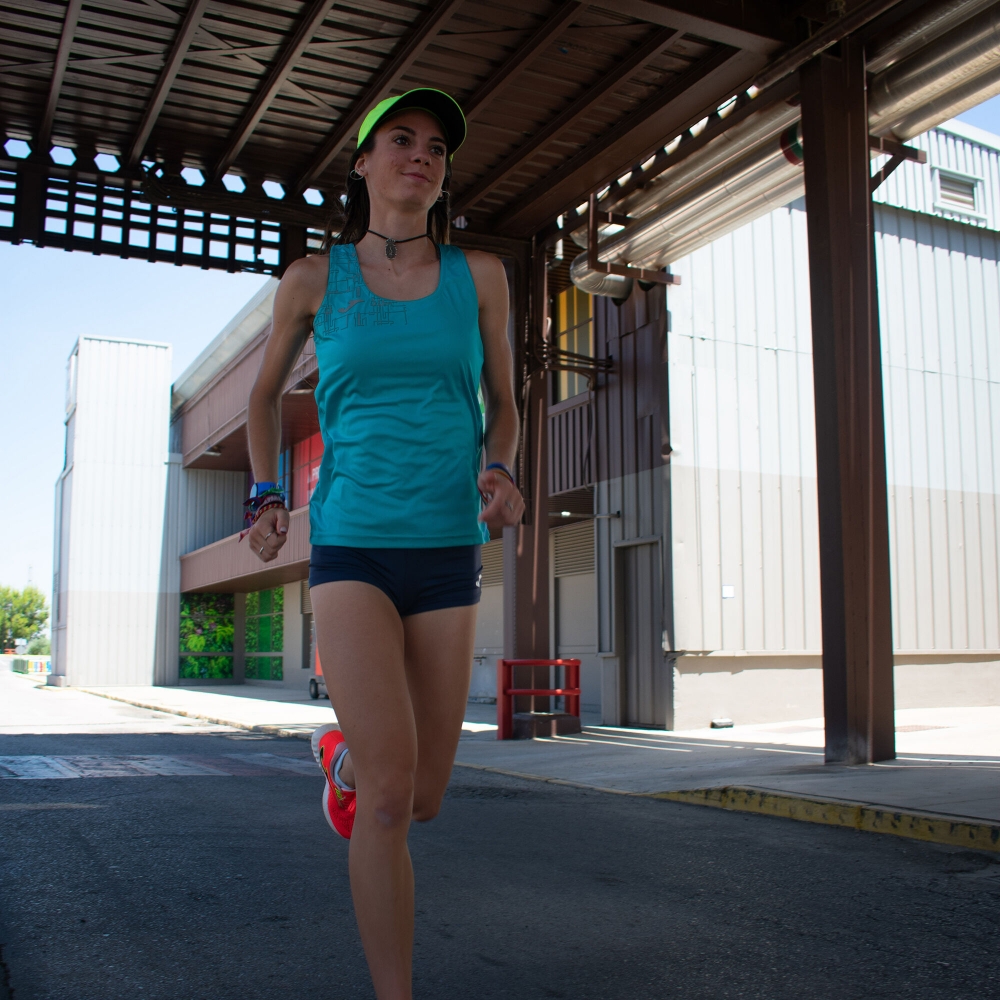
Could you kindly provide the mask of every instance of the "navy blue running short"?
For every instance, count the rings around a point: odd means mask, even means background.
[[[480,545],[428,548],[371,548],[312,545],[309,572],[309,587],[335,581],[361,581],[377,587],[389,597],[401,617],[444,608],[473,605],[480,602],[482,566]]]

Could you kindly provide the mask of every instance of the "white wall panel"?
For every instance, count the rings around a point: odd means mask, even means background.
[[[63,491],[60,555],[57,571],[61,603],[65,602],[65,626],[59,638],[58,669],[75,685],[149,683],[153,680],[155,637],[165,496],[171,347],[140,342],[80,338],[70,370],[75,389],[75,406],[68,415],[66,455],[72,458],[72,491]]]
[[[894,595],[894,645],[901,650],[1000,650],[1000,554],[998,550],[998,497],[1000,481],[1000,237],[986,230],[890,209],[880,209],[877,239],[887,427],[886,434]]]
[[[668,346],[671,411],[672,518],[676,648],[692,650],[802,650],[819,648],[818,587],[815,515],[815,467],[805,215],[800,203],[757,220],[673,265],[683,284],[669,291],[671,318]]]
[[[683,282],[669,291],[671,323],[668,341],[672,455],[672,519],[676,648],[695,651],[819,651],[820,636],[814,428],[805,213],[799,201],[712,243],[672,266]],[[1000,238],[988,229],[879,206],[876,221],[884,370],[895,644],[901,650],[1000,650],[1000,560],[998,556],[1000,467]],[[941,138],[935,157],[966,155],[954,136]],[[996,152],[987,150],[975,162],[983,169],[996,169]]]

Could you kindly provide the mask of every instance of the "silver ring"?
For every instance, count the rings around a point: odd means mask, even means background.
[[[265,541],[274,533],[273,530],[271,531],[269,531],[265,537]]]
[[[262,555],[264,547],[264,545],[262,545],[259,551],[259,555]]]
[[[505,506],[510,510],[513,512],[514,508],[513,507],[509,501],[505,501]]]

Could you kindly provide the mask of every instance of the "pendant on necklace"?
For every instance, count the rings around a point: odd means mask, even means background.
[[[385,244],[385,254],[387,258],[391,260],[396,257],[397,253],[396,241],[390,238],[387,238]]]

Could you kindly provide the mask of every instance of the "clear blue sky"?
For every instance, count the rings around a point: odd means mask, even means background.
[[[181,267],[0,243],[0,386],[0,458],[14,503],[7,506],[7,527],[0,550],[0,583],[21,587],[30,579],[47,594],[51,587],[54,483],[62,465],[65,361],[80,335],[133,337],[172,343],[174,376],[178,375],[266,279],[262,277]],[[1000,135],[1000,98],[995,98],[965,114],[960,119]]]
[[[65,363],[78,337],[85,335],[124,337],[171,343],[175,378],[268,278],[74,252],[0,243],[0,428],[0,460],[10,491],[7,513],[10,524],[0,549],[0,584],[22,587],[30,580],[46,594],[51,591],[54,484],[63,462]]]

